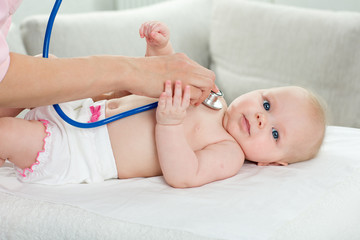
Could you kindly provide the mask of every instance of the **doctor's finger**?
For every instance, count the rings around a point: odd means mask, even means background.
[[[192,86],[190,86],[190,104],[193,105],[197,105],[197,103],[198,103],[201,96],[202,96],[202,92],[199,88]]]

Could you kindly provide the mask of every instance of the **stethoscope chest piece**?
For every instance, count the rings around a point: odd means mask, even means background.
[[[209,95],[203,102],[203,104],[210,108],[215,110],[219,110],[222,109],[222,104],[219,98],[223,96],[223,93],[219,90],[220,91],[216,93],[212,91],[211,91]]]

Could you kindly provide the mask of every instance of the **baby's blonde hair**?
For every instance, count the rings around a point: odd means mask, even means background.
[[[322,98],[315,94],[311,91],[307,89],[303,88],[307,96],[311,108],[311,112],[309,117],[313,118],[312,124],[313,123],[317,125],[316,128],[320,131],[316,134],[314,134],[314,141],[309,141],[301,146],[294,146],[284,160],[288,163],[294,163],[309,160],[315,157],[318,153],[323,142],[325,134],[326,126],[326,105]]]

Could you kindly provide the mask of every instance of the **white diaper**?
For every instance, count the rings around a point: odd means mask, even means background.
[[[118,178],[117,169],[110,142],[107,127],[103,126],[89,129],[84,129],[73,127],[62,120],[55,111],[52,106],[37,107],[26,114],[25,119],[32,120],[38,120],[42,122],[46,128],[47,135],[44,140],[44,150],[39,152],[36,162],[30,168],[22,169],[15,167],[17,176],[20,181],[53,185],[72,183],[88,183],[99,182],[113,178]],[[80,122],[86,122],[99,120],[105,118],[105,101],[93,103],[92,99],[87,99],[60,104],[60,108],[71,118]]]

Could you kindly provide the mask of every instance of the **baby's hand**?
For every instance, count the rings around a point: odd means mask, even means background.
[[[186,110],[189,106],[190,102],[190,86],[186,86],[183,95],[182,92],[182,86],[181,81],[176,81],[174,93],[173,94],[171,83],[170,81],[166,81],[165,86],[165,90],[160,96],[156,113],[156,119],[158,124],[165,125],[174,125],[181,124],[186,116]]]
[[[160,49],[166,47],[169,41],[170,35],[170,31],[168,27],[163,23],[158,21],[150,21],[142,24],[139,30],[140,37],[143,38],[145,37],[148,45],[148,47],[156,48]]]

